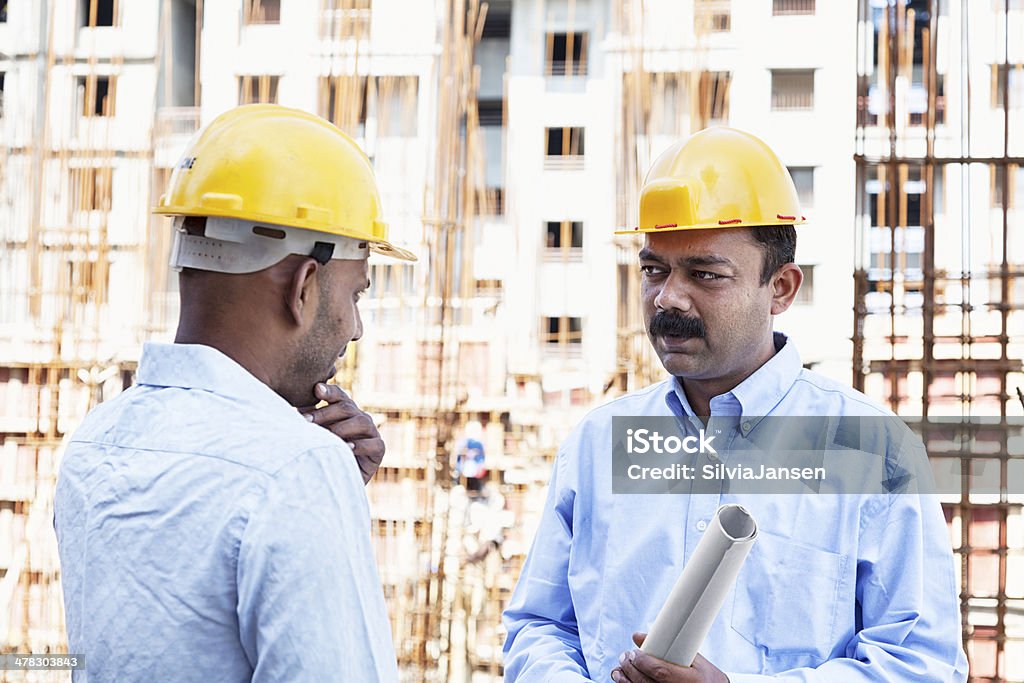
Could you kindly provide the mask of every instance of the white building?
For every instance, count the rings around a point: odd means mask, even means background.
[[[734,126],[764,138],[792,171],[809,223],[799,230],[798,263],[805,269],[805,285],[796,305],[779,319],[776,327],[793,335],[806,364],[846,382],[850,379],[854,246],[854,127],[856,111],[856,7],[831,7],[816,13],[814,0],[768,0],[741,3],[662,0],[645,1],[642,28],[626,20],[635,4],[594,0],[553,0],[546,2],[512,2],[505,89],[508,120],[503,169],[504,221],[516,237],[514,286],[506,286],[506,305],[518,329],[535,331],[529,342],[510,351],[509,367],[521,372],[540,371],[545,393],[578,387],[584,404],[599,396],[616,371],[616,239],[612,235],[623,212],[621,149],[630,133],[624,124],[637,103],[624,96],[624,78],[642,58],[644,71],[666,84],[648,95],[652,118],[637,147],[644,167],[673,141],[702,126],[693,112],[708,104],[689,101],[693,95],[713,99],[703,122]],[[481,90],[496,87],[503,43],[483,39]],[[491,138],[489,152],[500,149]]]

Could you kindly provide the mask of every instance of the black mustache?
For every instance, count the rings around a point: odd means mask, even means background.
[[[706,329],[702,320],[698,318],[672,314],[665,311],[659,311],[652,318],[649,324],[649,332],[652,337],[665,336],[688,338],[703,338],[706,334]]]

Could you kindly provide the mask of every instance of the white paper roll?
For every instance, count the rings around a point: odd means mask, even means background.
[[[678,579],[649,632],[641,648],[645,652],[664,660],[686,666],[691,665],[736,579],[757,535],[757,523],[743,506],[731,504],[719,508]]]

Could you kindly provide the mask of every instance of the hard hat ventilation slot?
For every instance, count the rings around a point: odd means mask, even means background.
[[[672,228],[678,227],[678,224],[674,223],[670,224],[665,224],[655,225],[656,230],[657,229]]]
[[[742,219],[736,218],[735,219],[721,220],[718,221],[719,225],[723,225],[738,224],[742,222]]]
[[[792,215],[787,215],[777,214],[777,218],[781,220],[796,220],[796,216]]]
[[[335,245],[327,242],[317,241],[310,256],[322,265],[326,265],[331,259],[334,253]]]
[[[277,229],[261,226],[253,226],[252,231],[254,234],[274,239],[282,240],[286,238],[286,234],[284,230]]]

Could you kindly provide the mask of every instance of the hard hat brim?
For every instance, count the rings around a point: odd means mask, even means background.
[[[678,225],[673,224],[647,227],[638,226],[632,229],[614,231],[614,235],[626,235],[673,232],[692,230],[723,229],[747,227],[765,227],[791,225],[795,226],[805,224],[807,219],[801,216],[797,219],[788,219],[769,222],[763,221],[744,223],[739,221],[720,224],[710,224]]]
[[[409,251],[396,246],[388,242],[377,241],[375,242],[370,242],[370,250],[375,253],[385,256],[411,262],[415,262],[419,259],[416,255]]]

